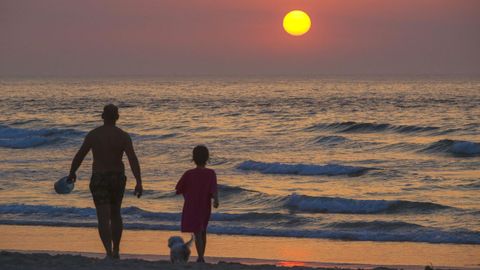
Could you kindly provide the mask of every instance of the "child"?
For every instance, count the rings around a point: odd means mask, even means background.
[[[193,160],[196,164],[196,168],[186,171],[176,185],[176,194],[183,194],[184,199],[184,203],[182,215],[181,228],[181,232],[193,232],[195,236],[195,241],[198,257],[197,262],[204,262],[204,256],[206,244],[206,231],[211,213],[211,200],[214,199],[213,206],[217,209],[219,205],[216,174],[214,170],[206,168],[206,164],[209,158],[209,151],[207,147],[200,145],[193,148]]]

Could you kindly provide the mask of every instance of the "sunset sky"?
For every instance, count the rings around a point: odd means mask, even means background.
[[[61,76],[172,75],[287,74],[298,75],[321,74],[480,74],[480,1],[476,0],[247,0],[194,0],[190,1],[168,0],[107,0],[42,0],[0,0],[0,76]],[[308,13],[312,21],[310,32],[300,37],[289,36],[281,27],[284,14],[294,9],[300,9]]]

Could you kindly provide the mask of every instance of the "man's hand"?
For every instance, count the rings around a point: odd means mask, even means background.
[[[143,188],[142,184],[137,184],[135,187],[134,195],[138,196],[136,197],[139,198],[141,197],[143,192]]]
[[[218,200],[214,200],[213,205],[214,208],[218,208],[219,206],[219,201]]]
[[[67,182],[72,182],[72,183],[76,182],[77,177],[75,173],[70,173],[67,179]]]

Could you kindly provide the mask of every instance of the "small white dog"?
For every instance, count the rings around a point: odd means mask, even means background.
[[[192,237],[186,244],[184,241],[181,237],[177,236],[173,236],[169,238],[168,242],[168,246],[170,249],[170,259],[172,263],[187,263],[191,252],[190,247],[193,241],[193,234]]]

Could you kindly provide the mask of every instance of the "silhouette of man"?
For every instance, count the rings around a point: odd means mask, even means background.
[[[142,194],[143,190],[139,163],[133,147],[131,138],[128,134],[116,126],[116,122],[119,117],[118,108],[112,104],[104,106],[102,117],[104,122],[103,126],[98,127],[94,129],[87,134],[81,147],[73,159],[69,175],[69,181],[76,182],[76,171],[91,148],[93,155],[92,174],[90,184],[90,188],[96,209],[99,234],[105,248],[107,257],[110,258],[119,258],[119,249],[123,228],[121,213],[121,205],[125,189],[126,179],[124,165],[122,159],[124,151],[128,158],[129,163],[136,180],[135,194],[139,199]]]

